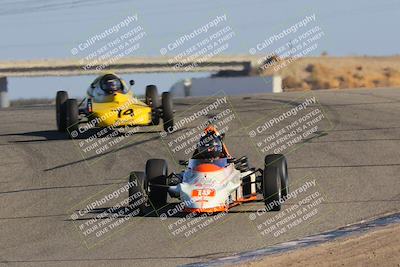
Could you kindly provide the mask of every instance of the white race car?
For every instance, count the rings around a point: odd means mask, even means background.
[[[280,154],[267,155],[264,160],[265,164],[263,169],[250,168],[247,157],[236,159],[229,155],[222,141],[224,135],[219,134],[214,127],[208,126],[192,158],[187,161],[178,162],[186,168],[181,173],[169,173],[166,161],[162,159],[148,159],[145,172],[132,172],[129,179],[130,184],[129,195],[129,204],[131,209],[139,209],[143,215],[151,208],[157,209],[167,205],[167,193],[171,197],[181,199],[183,211],[200,213],[227,212],[230,208],[242,203],[259,200],[258,195],[262,194],[267,210],[277,211],[281,209],[281,199],[288,194],[288,179],[287,162],[285,156]],[[218,158],[215,153],[219,153]]]

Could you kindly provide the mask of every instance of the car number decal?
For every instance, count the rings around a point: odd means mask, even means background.
[[[124,116],[130,115],[132,117],[134,116],[134,112],[133,109],[128,109],[126,110],[118,110],[118,116],[120,119],[123,115]]]
[[[195,197],[214,197],[215,195],[215,189],[196,189],[198,190],[193,190],[192,192],[192,196]]]

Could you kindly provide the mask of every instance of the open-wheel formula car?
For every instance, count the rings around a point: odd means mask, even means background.
[[[87,90],[87,95],[85,99],[79,103],[76,99],[69,99],[67,91],[58,91],[56,97],[56,117],[58,130],[63,132],[66,131],[78,130],[79,123],[89,122],[97,127],[107,127],[111,126],[115,127],[159,125],[161,117],[163,120],[163,127],[165,131],[173,127],[173,111],[172,98],[169,92],[162,93],[161,104],[156,85],[148,85],[146,88],[146,96],[144,101],[139,100],[133,93],[130,87],[134,85],[134,81],[130,80],[130,86],[127,85],[125,81],[113,73],[107,73],[96,78],[91,84]]]
[[[228,211],[232,207],[245,202],[261,200],[258,195],[262,194],[267,210],[276,211],[281,210],[281,201],[288,193],[288,179],[287,162],[285,156],[280,154],[267,155],[264,159],[265,167],[257,169],[250,167],[247,157],[233,158],[228,152],[222,141],[224,135],[218,133],[214,127],[208,126],[201,138],[193,155],[188,161],[178,162],[185,167],[181,173],[169,173],[166,161],[162,159],[149,159],[146,164],[145,172],[132,172],[129,179],[130,183],[129,195],[130,207],[135,209],[139,208],[143,214],[149,207],[158,208],[167,205],[167,194],[174,198],[178,198],[183,204],[185,212],[208,213]],[[143,196],[142,201],[137,201],[139,196]]]

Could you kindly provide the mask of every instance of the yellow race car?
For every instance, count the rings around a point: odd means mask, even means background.
[[[86,123],[91,127],[119,127],[134,126],[159,125],[162,117],[164,130],[172,132],[173,125],[173,107],[171,94],[167,92],[162,93],[161,104],[156,85],[150,85],[146,86],[145,99],[144,101],[139,100],[133,93],[131,88],[134,84],[133,80],[130,81],[128,86],[125,81],[113,73],[106,73],[96,78],[91,84],[87,90],[87,96],[79,104],[77,99],[69,99],[67,91],[58,91],[56,97],[56,113],[57,127],[59,131],[73,133],[71,132],[80,133],[89,127],[79,127],[80,124]]]

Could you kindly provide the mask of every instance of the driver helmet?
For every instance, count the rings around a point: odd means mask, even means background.
[[[223,145],[219,136],[215,134],[211,133],[206,133],[205,135],[201,137],[197,147],[199,155],[204,158],[208,158],[213,159],[221,157],[221,156],[223,152]]]
[[[109,75],[105,75],[102,82],[102,86],[101,86],[104,91],[110,94],[115,93],[113,92],[121,91],[122,89],[121,81],[119,80],[117,76],[111,74]]]
[[[119,80],[117,79],[107,79],[104,84],[104,88],[108,93],[112,93],[120,90],[121,88],[121,84]]]

